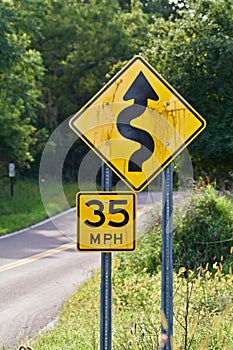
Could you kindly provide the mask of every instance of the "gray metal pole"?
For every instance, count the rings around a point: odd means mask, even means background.
[[[14,195],[14,177],[10,177],[10,187],[11,197],[15,196]]]
[[[111,281],[112,259],[112,253],[101,253],[101,284],[100,289],[101,287],[100,294],[100,350],[112,350],[112,288]],[[102,164],[102,176],[101,180],[103,185],[101,186],[103,191],[112,191],[112,172],[110,168],[103,163]]]
[[[162,309],[165,314],[167,321],[168,326],[167,330],[163,324],[162,327],[162,333],[164,333],[169,337],[164,347],[165,350],[171,350],[171,337],[173,333],[173,277],[172,254],[172,223],[173,201],[173,174],[172,165],[171,163],[163,170],[162,193],[162,296],[161,294],[162,302]]]

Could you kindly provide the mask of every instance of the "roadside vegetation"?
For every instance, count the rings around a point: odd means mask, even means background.
[[[106,82],[136,54],[142,55],[207,121],[207,127],[189,148],[196,178],[208,176],[212,181],[216,180],[220,187],[230,189],[233,181],[232,164],[233,147],[232,140],[232,80],[233,70],[232,57],[233,9],[232,0],[72,0],[68,2],[63,0],[13,0],[0,2],[0,51],[0,177],[5,176],[10,161],[14,161],[17,170],[20,175],[37,177],[41,155],[48,138],[57,127],[87,103]],[[79,139],[68,153],[63,172],[68,179],[74,180],[80,163],[87,148]],[[60,146],[53,145],[55,155]],[[73,133],[71,129],[66,138],[72,137]]]
[[[174,237],[173,242],[174,264],[174,330],[173,349],[192,350],[206,349],[215,350],[221,349],[230,350],[233,343],[233,295],[232,291],[233,277],[232,270],[233,266],[233,203],[232,198],[219,193],[213,186],[209,185],[204,187],[197,188],[188,203],[181,204],[174,216]],[[166,329],[166,320],[160,310],[161,276],[161,218],[157,209],[150,219],[153,223],[147,231],[139,240],[137,252],[131,253],[122,253],[114,256],[112,277],[113,291],[113,348],[138,350],[149,349],[160,349],[159,340],[161,322]],[[77,348],[83,350],[94,350],[99,348],[99,311],[100,277],[99,271],[93,271],[93,277],[78,287],[77,292],[64,304],[55,328],[37,336],[34,340],[28,340],[28,345],[34,350],[60,350]],[[14,187],[14,196],[11,198],[9,179],[5,179],[2,183],[4,189],[1,193],[1,204],[0,231],[2,235],[21,228],[32,224],[47,217],[45,210],[41,201],[38,183],[18,179]],[[78,186],[74,184],[64,184],[64,191],[70,206],[75,206],[75,195]],[[54,215],[58,209],[54,207]]]
[[[14,192],[12,197],[11,195],[9,178],[0,179],[1,192],[0,190],[0,236],[32,225],[46,219],[48,215],[44,208],[41,198],[39,184],[37,181],[17,179],[14,185]],[[64,185],[64,191],[68,202],[71,207],[75,206],[75,195],[78,190],[77,185],[68,183]],[[62,204],[56,205],[55,197],[56,193],[54,194],[53,186],[51,185],[50,190],[51,196],[50,213],[54,215],[68,208],[61,205]]]
[[[177,214],[174,219],[184,216],[174,233],[174,259],[175,263],[174,282],[174,329],[173,350],[198,350],[202,349],[217,350],[231,350],[233,342],[233,295],[232,291],[233,277],[232,271],[233,253],[232,245],[233,221],[233,202],[223,195],[218,195],[211,185],[197,190],[188,206]],[[127,349],[131,350],[160,349],[159,339],[161,322],[166,329],[166,320],[160,309],[161,277],[161,236],[160,219],[157,215],[154,227],[144,234],[138,242],[138,250],[134,253],[122,253],[114,256],[112,284],[113,284],[113,349]],[[100,275],[99,271],[93,271],[93,276],[79,287],[74,295],[64,304],[58,321],[55,328],[37,336],[33,341],[29,339],[28,344],[32,349],[41,350],[65,350],[77,348],[81,350],[97,350],[99,345],[99,301]],[[185,249],[180,253],[180,234],[185,232],[189,233],[193,226],[199,231],[207,242],[205,255],[199,255],[199,248],[202,252],[202,244],[189,239],[190,245],[190,250]],[[215,235],[210,236],[203,225],[204,218],[212,223],[212,227],[222,227],[215,231]],[[196,264],[190,268],[190,253],[191,248],[196,258]],[[199,211],[204,206],[211,209],[206,216],[205,211]],[[221,245],[227,243],[229,247],[221,251]],[[221,256],[215,254],[219,245]],[[182,255],[182,261],[178,260]]]
[[[233,343],[232,314],[233,310],[232,289],[233,278],[232,274],[223,275],[220,267],[216,265],[213,274],[207,269],[203,269],[196,275],[190,271],[188,279],[183,276],[184,269],[174,275],[174,349],[185,350],[190,349],[194,350],[207,349],[215,350],[220,349],[230,350]],[[113,274],[113,349],[128,349],[132,350],[151,349],[161,349],[158,342],[162,320],[166,328],[166,322],[160,312],[160,299],[161,277],[159,272],[152,275],[143,270],[139,273],[123,265],[115,256]],[[28,341],[28,345],[37,350],[62,350],[66,349],[97,350],[99,342],[99,294],[100,274],[95,272],[93,278],[83,284],[73,296],[64,304],[63,309],[55,329],[37,337],[34,341]]]

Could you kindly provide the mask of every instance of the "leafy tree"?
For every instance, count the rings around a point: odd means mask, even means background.
[[[38,121],[42,127],[43,124],[50,133],[58,125],[60,121],[74,112],[69,106],[69,84],[65,86],[63,82],[64,70],[64,63],[68,54],[73,50],[73,46],[75,42],[75,37],[76,27],[78,19],[76,9],[80,6],[86,6],[87,4],[81,1],[71,0],[68,2],[61,0],[48,0],[47,11],[43,20],[42,35],[43,36],[33,41],[33,46],[41,53],[44,65],[45,65],[45,76],[43,80],[42,93],[41,101],[46,107],[39,110],[38,113]]]
[[[129,10],[130,12],[131,6],[131,0],[118,0],[118,2],[122,9],[128,12]]]
[[[143,12],[155,16],[159,17],[163,17],[167,20],[171,15],[175,15],[177,9],[181,6],[178,1],[160,0],[140,0],[143,6]],[[132,3],[134,3],[134,1],[128,0],[118,0],[119,3],[122,9],[128,12],[130,11]],[[181,0],[180,2],[183,3]]]
[[[155,14],[153,15],[159,16],[159,15],[167,19],[175,12],[176,8],[175,4],[168,0],[142,0],[143,6],[143,11],[146,13]]]
[[[41,52],[46,70],[43,86],[43,92],[42,101],[47,107],[40,110],[38,116],[41,126],[45,125],[50,132],[60,123],[79,109],[99,90],[110,77],[109,73],[112,66],[121,59],[129,59],[138,51],[146,34],[147,16],[143,14],[141,2],[137,0],[133,1],[129,10],[122,9],[117,0],[99,0],[81,1],[71,0],[67,2],[60,0],[48,0],[47,14],[44,19],[42,38],[34,42],[34,47]],[[80,159],[80,154],[85,154],[86,146],[79,140],[76,146],[76,156],[69,154],[67,158],[75,158],[77,163]],[[74,166],[71,159],[70,166]],[[66,161],[67,168],[70,161]]]
[[[190,147],[192,157],[196,172],[200,175],[207,175],[211,178],[215,178],[222,182],[231,179],[233,151],[232,131],[233,127],[232,116],[232,84],[233,66],[232,62],[233,44],[232,40],[233,24],[233,6],[230,0],[204,0],[198,1],[185,1],[185,6],[176,13],[180,16],[173,20],[156,19],[149,29],[147,44],[143,51],[151,63],[199,112],[207,121],[207,128]]]
[[[48,107],[41,111],[41,117],[47,127],[51,130],[64,119],[75,112],[102,87],[106,80],[106,76],[112,65],[122,58],[128,59],[138,51],[146,32],[146,17],[143,13],[140,1],[132,2],[130,11],[122,10],[117,0],[91,0],[87,2],[70,0],[69,2],[49,0],[48,12],[45,18],[43,30],[43,39],[36,42],[35,46],[41,53],[47,70],[44,82],[43,93],[43,101]]]
[[[37,1],[38,7],[35,12],[35,1],[25,0],[24,1],[0,2],[0,12],[1,16],[0,31],[0,83],[1,87],[0,94],[0,161],[8,161],[12,159],[22,166],[32,161],[32,147],[36,144],[38,137],[42,136],[43,132],[36,130],[36,109],[38,105],[38,99],[40,95],[40,90],[37,82],[43,77],[43,68],[40,53],[30,47],[30,43],[31,37],[35,37],[40,24],[38,13],[42,10],[42,2]]]

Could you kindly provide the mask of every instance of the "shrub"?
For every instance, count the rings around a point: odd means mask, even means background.
[[[233,210],[232,203],[223,195],[217,193],[213,186],[209,185],[201,189],[197,189],[187,206],[177,215],[175,224],[176,228],[174,232],[174,266],[177,271],[182,266],[193,270],[200,266],[204,267],[208,262],[211,267],[217,261],[221,261],[223,271],[228,272],[232,265],[232,258],[233,224]]]
[[[123,253],[118,256],[121,261],[120,267],[120,273],[125,274],[132,273],[140,273],[143,271],[151,274],[158,271],[161,265],[161,245],[162,247],[161,238],[161,224],[160,219],[157,215],[152,228],[150,228],[150,231],[146,232],[138,239],[137,244],[137,250],[132,253]]]

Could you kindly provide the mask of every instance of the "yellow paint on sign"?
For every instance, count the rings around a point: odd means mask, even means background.
[[[83,139],[91,149],[95,151],[122,180],[135,191],[141,191],[205,128],[206,122],[172,87],[161,75],[140,56],[136,56],[91,99],[79,112],[74,115],[70,122],[71,129]]]

